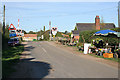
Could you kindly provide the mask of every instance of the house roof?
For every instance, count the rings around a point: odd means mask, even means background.
[[[93,30],[97,29],[95,27],[95,23],[76,23],[77,29],[79,30],[73,30],[72,33],[75,34],[79,34],[80,31]],[[108,29],[115,28],[115,27],[114,23],[103,23],[106,25],[102,28],[104,29]]]
[[[107,29],[115,28],[115,27],[114,23],[105,23],[105,24],[104,28]]]
[[[24,34],[24,37],[37,37],[37,34]]]
[[[95,23],[76,23],[76,24],[78,31],[80,31],[91,30],[95,29]]]
[[[95,30],[96,28],[95,27],[95,23],[76,23],[76,25],[79,31],[80,31],[83,30],[81,31],[88,30]],[[114,23],[103,23],[106,25],[102,28],[107,29],[115,28],[115,27]]]

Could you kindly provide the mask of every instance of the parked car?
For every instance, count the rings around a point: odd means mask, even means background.
[[[20,39],[16,37],[17,38],[10,38],[9,42],[8,40],[8,45],[11,46],[20,45]]]

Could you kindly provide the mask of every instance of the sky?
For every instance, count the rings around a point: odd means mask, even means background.
[[[120,0],[0,0],[3,2],[118,2]]]
[[[49,28],[49,21],[51,21],[51,27],[57,27],[58,29],[58,31],[62,31],[62,32],[66,31],[66,30],[70,32],[72,30],[73,30],[77,22],[78,23],[95,23],[95,16],[98,15],[100,16],[100,20],[102,17],[105,23],[114,23],[117,28],[118,24],[118,14],[117,10],[118,6],[118,2],[1,2],[2,6],[0,6],[0,13],[1,13],[0,17],[2,18],[3,5],[5,4],[6,6],[6,24],[14,24],[15,27],[17,27],[18,22],[18,18],[20,22],[19,21],[20,28],[21,28],[26,31],[38,31],[41,29],[43,29],[43,26],[46,26],[46,30],[50,29]],[[1,22],[3,20],[1,19],[0,19]]]

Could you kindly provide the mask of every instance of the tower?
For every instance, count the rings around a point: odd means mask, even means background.
[[[96,30],[100,30],[100,20],[99,16],[96,16],[95,21]]]

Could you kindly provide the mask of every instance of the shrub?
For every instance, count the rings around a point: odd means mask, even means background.
[[[81,31],[79,35],[80,35],[79,41],[83,43],[83,42],[90,43],[91,42],[91,38],[95,35],[92,35],[99,30],[93,30],[91,31]]]
[[[110,29],[117,32],[120,32],[120,28],[112,28],[114,29]]]
[[[116,35],[100,36],[94,36],[93,34],[99,30],[92,30],[90,31],[81,31],[79,35],[80,35],[79,42],[81,43],[85,42],[86,43],[91,43],[93,39],[99,38],[104,40],[104,42],[106,42],[110,45],[112,46],[117,45],[118,45],[118,37],[117,39]],[[119,30],[118,28],[117,30]]]

